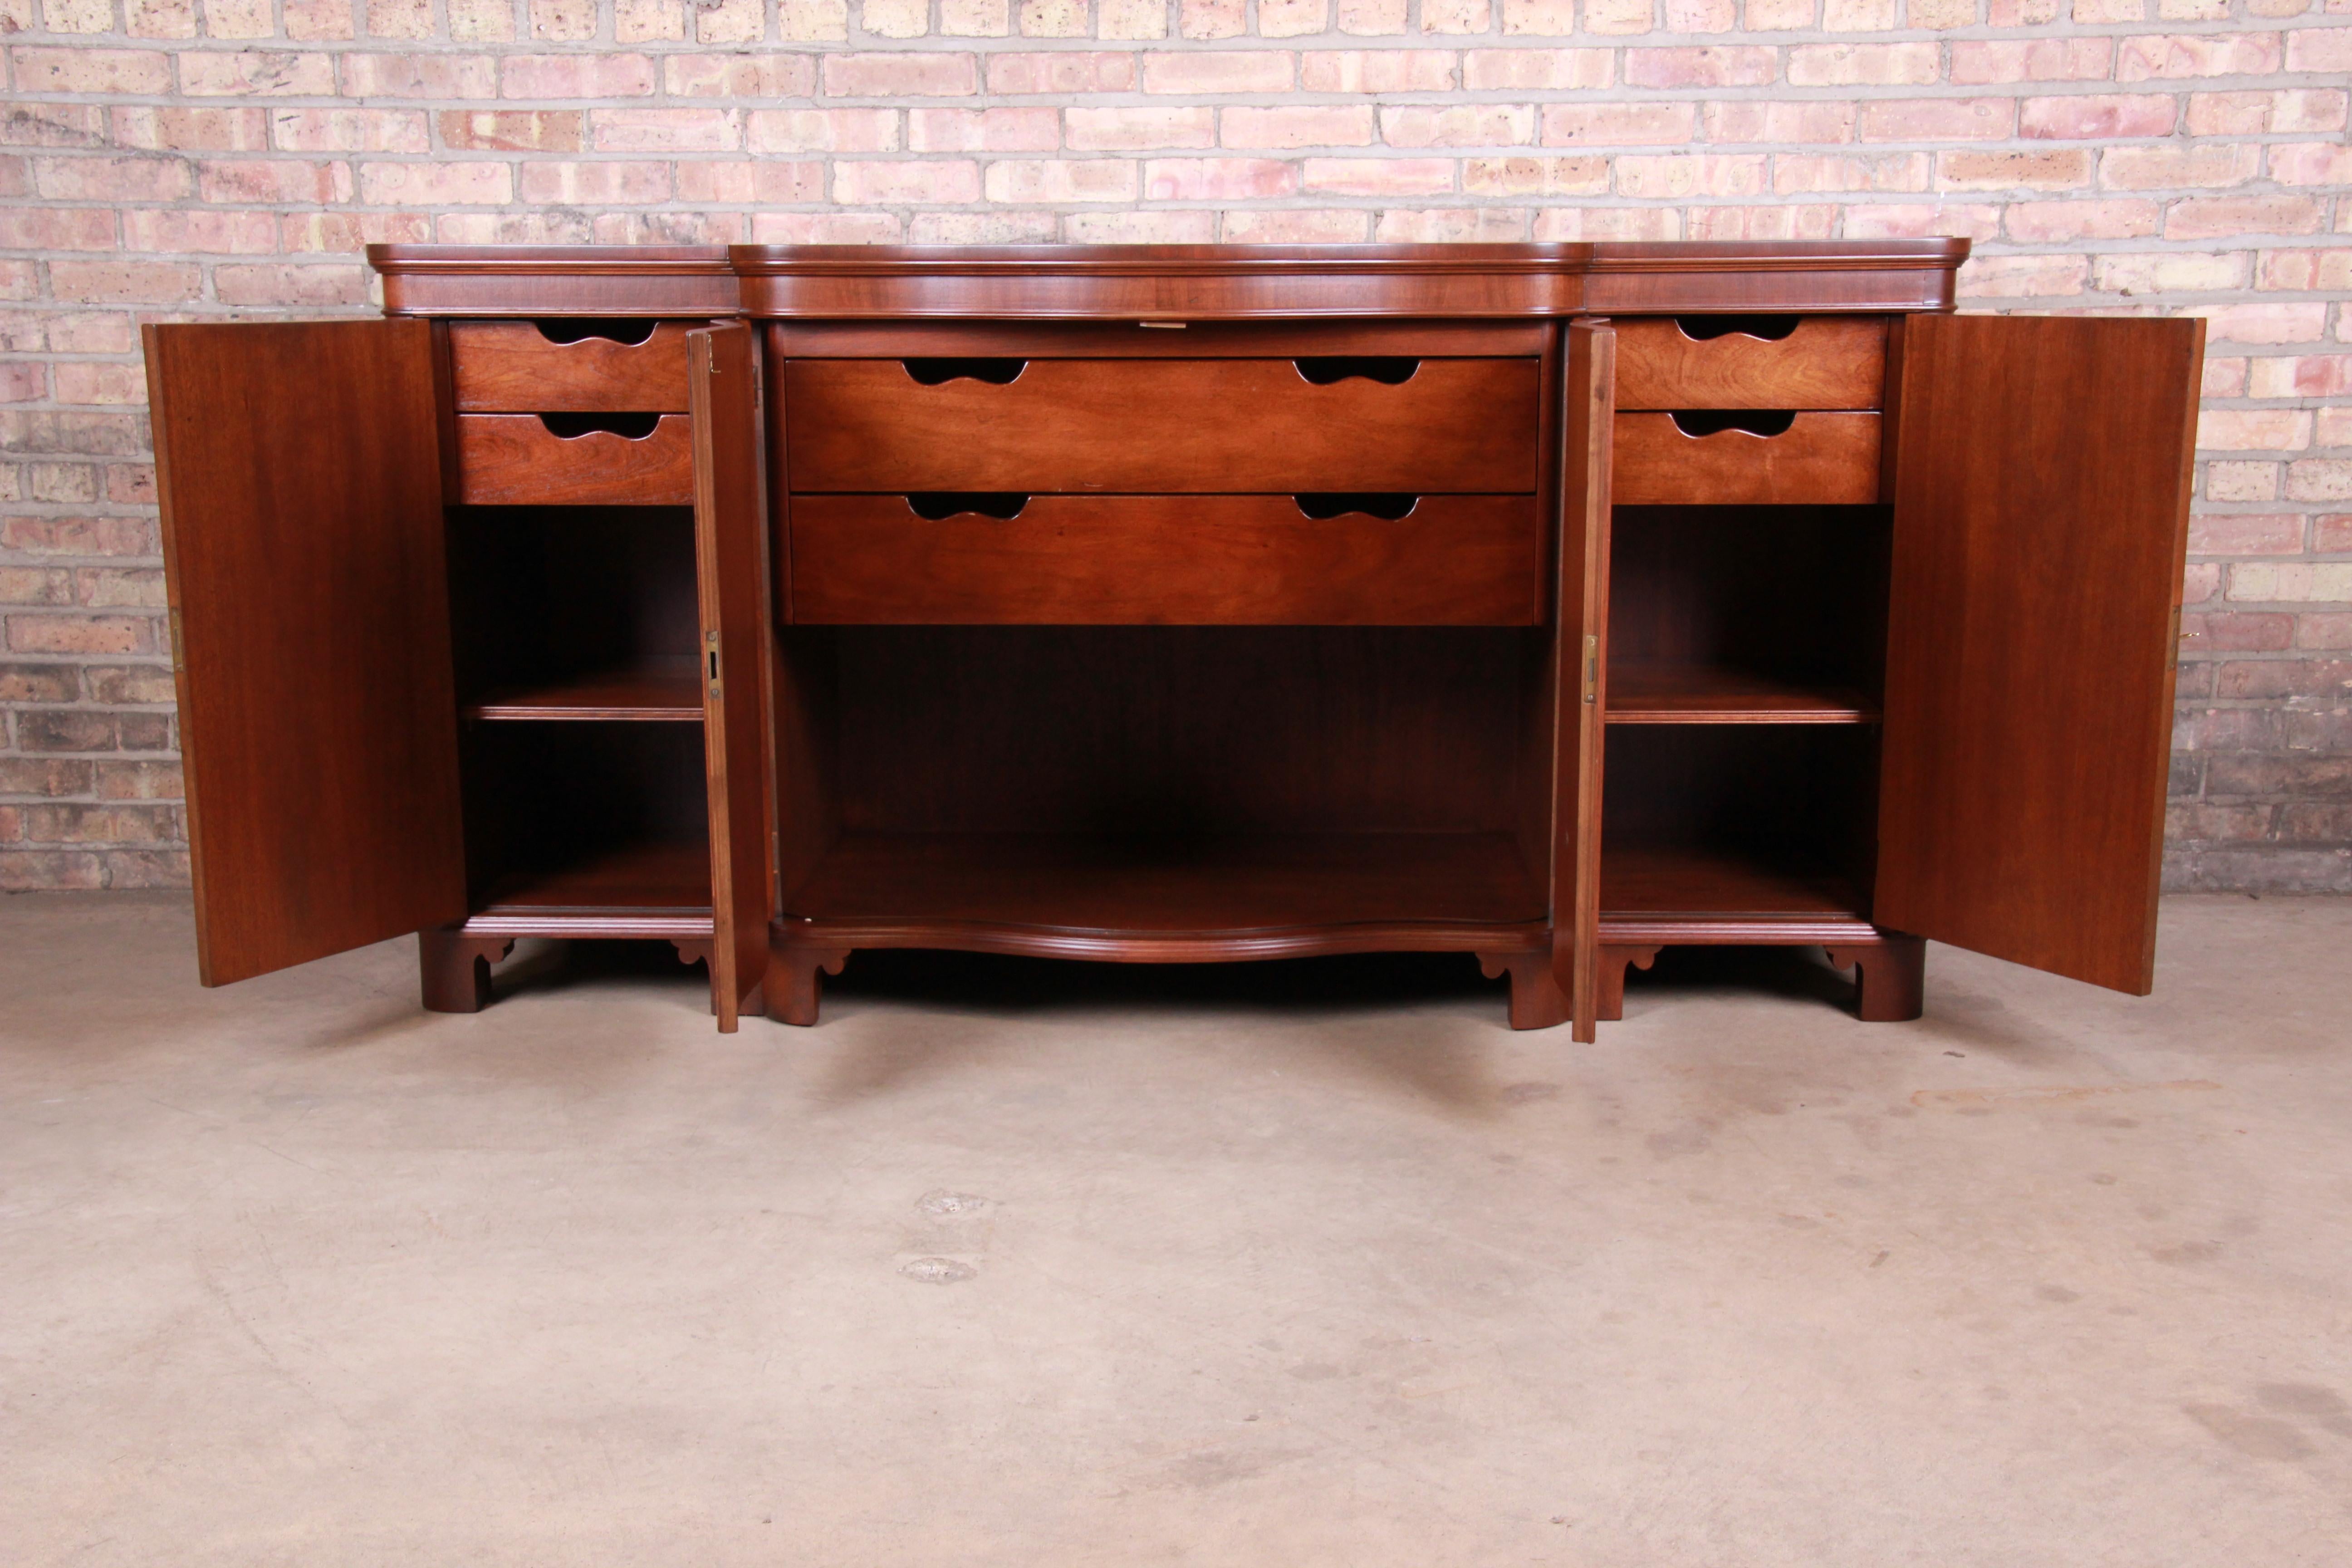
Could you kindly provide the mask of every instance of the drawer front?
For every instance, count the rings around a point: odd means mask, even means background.
[[[690,420],[684,415],[660,415],[651,433],[640,437],[602,430],[569,437],[557,435],[537,415],[460,415],[457,419],[460,503],[467,504],[691,505],[694,500],[693,446]]]
[[[1883,406],[1886,320],[1876,317],[1802,317],[1788,335],[1775,339],[1740,331],[1695,339],[1675,318],[1622,320],[1618,325],[1617,406],[1622,410],[1727,409],[1874,410]],[[1692,327],[1705,331],[1709,317],[1687,318]]]
[[[1853,504],[1878,500],[1881,430],[1877,413],[1798,413],[1786,431],[1769,437],[1733,428],[1701,436],[1685,435],[1671,415],[1660,413],[1619,414],[1615,422],[1612,500],[1619,504]]]
[[[633,345],[601,337],[585,337],[569,343],[552,342],[530,321],[453,322],[449,331],[456,407],[462,412],[684,412],[688,410],[687,323],[653,323],[647,340]]]
[[[1315,518],[1290,495],[946,497],[799,494],[790,502],[792,619],[803,624],[909,624],[1517,626],[1540,622],[1545,540],[1532,496],[1422,496],[1399,518],[1350,510]],[[938,512],[967,500],[1014,516],[963,510],[935,518],[918,514],[917,503]],[[1411,498],[1365,498],[1382,510],[1401,510]],[[1321,512],[1348,503],[1307,501]]]
[[[1535,487],[1538,422],[1538,362],[1530,359],[1390,359],[1345,362],[1274,359],[948,361],[791,361],[785,366],[790,486],[794,491],[1250,492],[1377,490],[1418,493],[1531,491]],[[961,366],[980,372],[927,384],[921,380]],[[1318,385],[1308,374],[1341,377]]]

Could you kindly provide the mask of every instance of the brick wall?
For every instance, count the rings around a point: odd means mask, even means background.
[[[141,886],[186,877],[136,322],[143,319],[365,310],[364,241],[1302,241],[1971,236],[1979,249],[1960,280],[1969,308],[2207,314],[2212,331],[2184,635],[2171,879],[2176,886],[2352,889],[2352,149],[2347,142],[2352,0],[0,0],[7,81],[0,174],[0,888]]]

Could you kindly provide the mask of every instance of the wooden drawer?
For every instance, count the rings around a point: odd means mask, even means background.
[[[908,497],[798,494],[791,500],[791,618],[807,624],[1531,625],[1542,619],[1545,538],[1532,496],[1295,497],[1289,495]],[[1403,516],[1338,509],[1360,504]],[[1010,516],[950,508],[979,505]]]
[[[786,362],[789,483],[795,491],[1247,492],[1381,490],[1416,493],[1528,492],[1535,488],[1538,423],[1538,362],[1531,359],[1078,359]]]
[[[1881,416],[1874,413],[1797,413],[1784,432],[1769,436],[1734,428],[1696,436],[1685,434],[1672,414],[1655,413],[1619,414],[1615,422],[1612,499],[1619,504],[1844,504],[1874,502],[1879,493]]]
[[[1699,317],[1631,319],[1618,322],[1617,405],[1621,410],[1728,409],[1870,410],[1882,407],[1887,325],[1884,317]],[[1777,338],[1756,333],[1786,329],[1792,321],[1794,329]],[[1720,330],[1734,322],[1753,330]]]
[[[651,419],[651,432],[641,437],[602,429],[563,436],[538,415],[460,415],[457,419],[460,503],[469,504],[692,505],[694,499],[694,455],[690,419],[684,415],[666,414]]]
[[[688,408],[686,322],[620,323],[614,330],[650,329],[642,342],[628,343],[593,335],[568,342],[551,341],[531,321],[452,322],[449,331],[456,407],[464,412],[686,412]],[[548,328],[562,333],[564,324],[551,321]]]

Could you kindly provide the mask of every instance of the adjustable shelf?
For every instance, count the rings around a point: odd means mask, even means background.
[[[636,666],[570,679],[494,691],[465,710],[468,719],[497,721],[602,721],[701,722],[705,712],[695,658],[687,657],[650,658]]]
[[[1879,721],[1878,709],[1858,691],[1833,686],[1794,682],[1737,668],[1695,664],[1633,663],[1612,666],[1609,672],[1606,721],[1612,724],[1870,724]]]
[[[465,934],[550,937],[709,939],[712,931],[710,862],[707,844],[645,842],[604,847],[550,868],[509,873],[491,885],[463,928]]]

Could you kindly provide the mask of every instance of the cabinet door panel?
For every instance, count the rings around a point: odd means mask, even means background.
[[[420,321],[148,326],[144,329],[170,599],[178,633],[175,653],[202,979],[217,985],[461,918],[467,913],[431,327]]]
[[[688,334],[695,453],[697,554],[711,851],[714,934],[709,972],[719,1029],[733,1032],[742,1009],[757,1010],[765,968],[771,909],[767,672],[769,668],[768,554],[758,360],[751,329],[731,325]]]
[[[2185,548],[2202,321],[1921,316],[1903,324],[1894,472],[1894,552],[1876,905],[1877,923],[2137,994],[2149,990],[2174,684],[2175,622]]]

